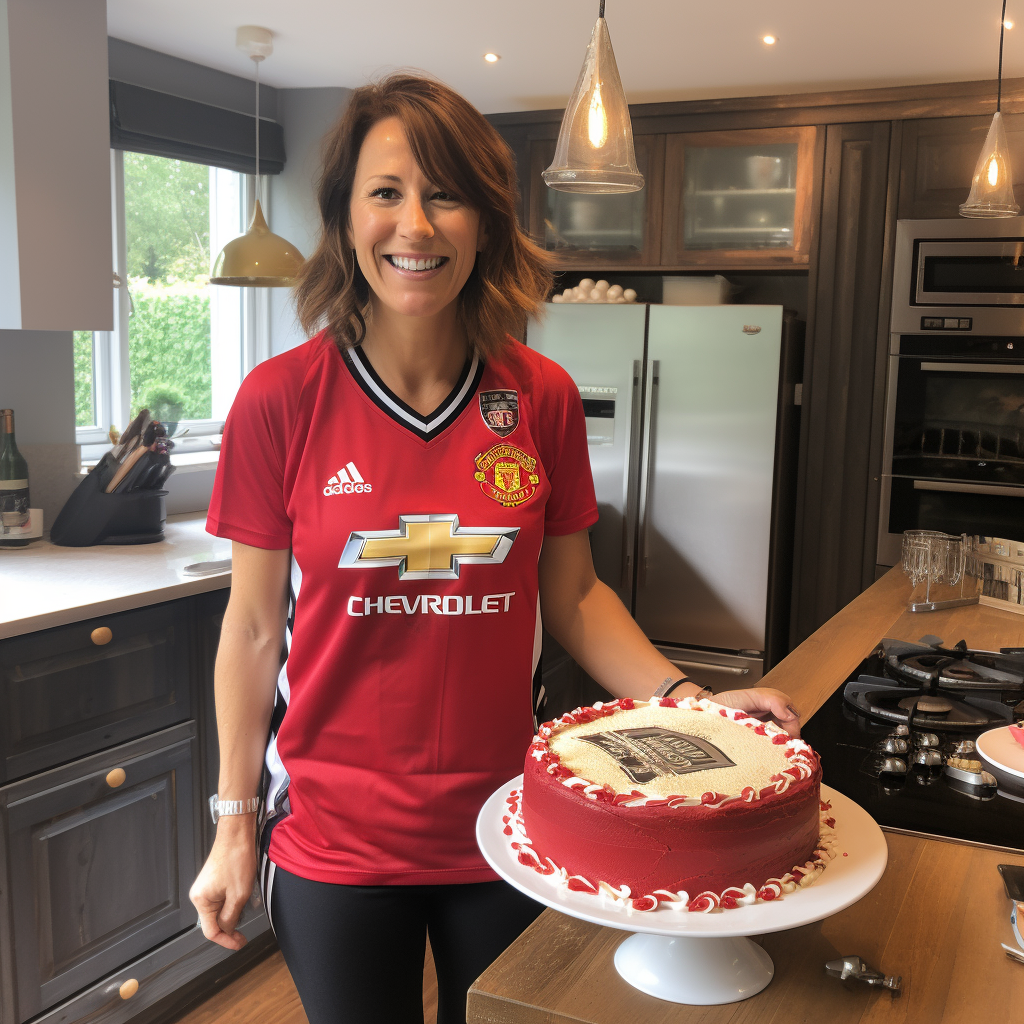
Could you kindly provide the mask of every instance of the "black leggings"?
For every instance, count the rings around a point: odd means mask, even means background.
[[[474,981],[544,908],[503,881],[433,885],[352,886],[309,881],[276,867],[270,895],[271,922],[310,1024],[423,1024],[422,989],[425,938],[428,933],[438,980],[438,1024],[465,1024],[467,990]]]

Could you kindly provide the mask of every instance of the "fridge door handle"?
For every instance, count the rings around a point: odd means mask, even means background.
[[[634,552],[634,542],[636,535],[637,517],[636,478],[639,472],[641,409],[641,360],[634,360],[632,368],[632,385],[626,472],[624,476],[623,517],[620,588],[628,594],[632,588]]]
[[[738,676],[749,675],[749,668],[743,667],[721,665],[710,663],[684,660],[670,659],[671,663],[676,666],[685,670],[689,668]]]
[[[648,535],[649,519],[648,508],[651,491],[653,487],[654,464],[655,428],[657,412],[657,399],[660,380],[660,360],[651,361],[645,428],[645,459],[642,471],[639,514],[640,531],[638,550],[638,586],[645,586],[648,566]]]

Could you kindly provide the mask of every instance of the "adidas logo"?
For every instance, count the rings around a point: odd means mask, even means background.
[[[349,462],[343,469],[339,470],[336,475],[331,477],[323,491],[324,496],[359,493],[369,493],[372,489],[372,484],[366,482],[355,466],[353,462]]]

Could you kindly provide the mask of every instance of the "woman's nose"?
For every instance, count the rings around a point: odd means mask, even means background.
[[[419,239],[431,237],[434,233],[431,223],[421,202],[418,197],[412,196],[403,205],[400,228],[403,235],[407,237]]]

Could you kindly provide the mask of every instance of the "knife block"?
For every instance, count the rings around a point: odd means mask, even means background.
[[[80,547],[102,544],[137,544],[158,542],[164,539],[163,528],[166,519],[165,490],[140,489],[124,492],[105,493],[105,485],[111,474],[102,470],[105,462],[101,461],[81,482],[64,505],[53,524],[50,533],[51,543],[62,546]]]

